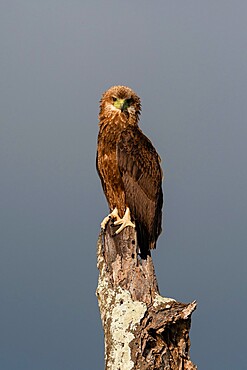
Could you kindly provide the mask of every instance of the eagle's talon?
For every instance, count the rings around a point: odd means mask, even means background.
[[[110,220],[114,220],[113,221],[116,219],[118,220],[121,218],[118,216],[118,212],[116,207],[110,214],[105,217],[101,223],[101,229],[104,230],[106,229],[106,226]]]
[[[114,222],[114,226],[122,225],[116,230],[115,234],[118,235],[125,227],[130,226],[134,228],[135,228],[135,225],[132,221],[131,223],[130,211],[128,207],[127,207],[124,215],[122,219],[118,219],[118,220]]]

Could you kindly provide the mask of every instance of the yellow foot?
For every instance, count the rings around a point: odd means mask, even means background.
[[[121,220],[118,215],[118,219],[114,222],[115,227],[117,225],[121,225],[117,230],[115,233],[115,234],[119,234],[125,227],[130,226],[134,228],[135,228],[135,224],[131,222],[130,211],[128,207],[127,207],[124,215],[122,219]]]
[[[109,215],[105,217],[101,223],[101,229],[104,230],[105,230],[107,223],[113,218],[118,220],[116,221],[120,220],[120,217],[118,216],[118,212],[116,207]]]

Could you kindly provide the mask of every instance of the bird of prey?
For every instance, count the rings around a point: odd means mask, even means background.
[[[140,249],[149,253],[149,250],[155,248],[157,239],[161,232],[163,198],[162,189],[162,172],[160,164],[160,158],[151,142],[143,133],[138,125],[139,116],[141,111],[141,103],[140,99],[133,90],[125,86],[113,86],[103,94],[100,102],[99,125],[96,166],[109,207],[111,213],[101,222],[101,228],[105,229],[107,223],[110,219],[115,220],[113,225],[120,225],[115,234],[119,233],[127,226],[136,227],[138,243]]]

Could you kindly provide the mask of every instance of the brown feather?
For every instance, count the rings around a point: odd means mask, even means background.
[[[123,180],[126,198],[126,204],[130,209],[132,216],[138,225],[142,235],[142,245],[148,239],[149,248],[154,248],[157,239],[161,232],[161,210],[163,202],[163,198],[161,185],[162,179],[162,172],[160,166],[160,160],[156,151],[150,141],[141,131],[137,126],[130,126],[123,131],[117,144],[117,157],[119,169]]]
[[[141,131],[138,126],[138,120],[141,109],[141,105],[139,97],[130,88],[123,86],[114,86],[104,93],[100,102],[99,127],[97,154],[97,168],[102,184],[103,189],[111,211],[116,207],[121,218],[128,206],[132,217],[136,224],[140,248],[147,250],[155,248],[157,239],[161,232],[162,210],[163,198],[161,185],[162,181],[162,171],[160,165],[160,159],[150,140]],[[132,99],[128,110],[122,112],[120,109],[116,109],[113,104],[113,98],[124,99]]]

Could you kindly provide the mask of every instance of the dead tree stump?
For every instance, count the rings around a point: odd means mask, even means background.
[[[164,370],[193,370],[198,368],[191,361],[189,355],[190,346],[189,333],[192,313],[196,308],[196,301],[186,304],[178,302],[170,298],[164,298],[160,296],[151,255],[147,255],[146,259],[141,259],[138,253],[136,233],[133,228],[127,227],[119,235],[113,236],[109,223],[105,232],[100,234],[98,242],[98,262],[99,276],[97,294],[104,332],[105,344],[105,370],[151,370],[155,369]]]

